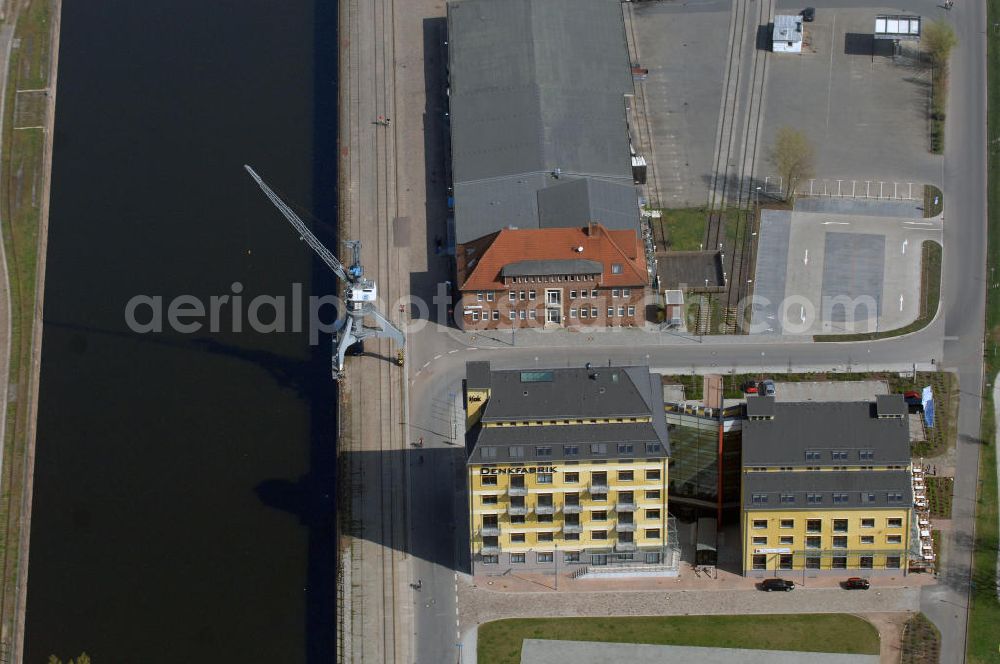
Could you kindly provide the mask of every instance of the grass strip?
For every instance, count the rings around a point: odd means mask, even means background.
[[[991,384],[1000,369],[997,352],[1000,345],[1000,289],[989,287],[987,291],[985,357],[987,383],[982,403],[981,441],[975,534],[966,659],[969,664],[1000,662],[1000,602],[997,597],[996,576],[998,537],[998,502],[996,458],[996,426]],[[990,28],[986,33],[987,45],[987,119],[989,143],[987,189],[988,204],[987,269],[1000,265],[1000,145],[997,140],[1000,135],[1000,33]],[[987,26],[994,26],[1000,19],[1000,0],[987,0]]]

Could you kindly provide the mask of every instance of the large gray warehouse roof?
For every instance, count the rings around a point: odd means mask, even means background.
[[[585,215],[612,228],[638,228],[638,206],[632,179],[624,96],[633,92],[620,0],[456,0],[448,5],[450,111],[457,242],[467,242],[509,225],[528,228],[539,228],[539,190],[585,177],[615,184],[591,192]]]

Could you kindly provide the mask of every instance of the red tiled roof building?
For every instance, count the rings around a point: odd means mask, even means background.
[[[649,279],[642,242],[635,230],[608,230],[598,222],[580,228],[505,229],[457,247],[456,255],[459,298],[454,315],[460,327],[469,330],[507,329],[512,327],[582,327],[635,326],[644,323],[643,299]]]

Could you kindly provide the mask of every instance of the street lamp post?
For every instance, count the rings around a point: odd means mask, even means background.
[[[554,586],[555,591],[558,591],[558,544],[555,544],[553,556],[555,577]]]

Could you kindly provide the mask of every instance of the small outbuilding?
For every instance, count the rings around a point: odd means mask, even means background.
[[[803,40],[803,20],[801,15],[775,15],[772,34],[772,52],[801,53]]]

